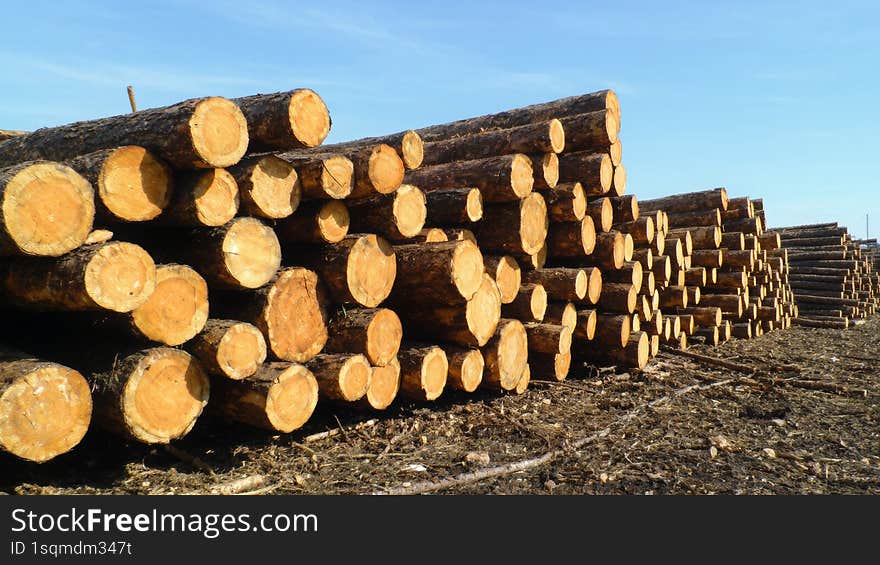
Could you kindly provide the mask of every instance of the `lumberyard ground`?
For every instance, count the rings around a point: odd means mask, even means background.
[[[846,330],[795,327],[749,340],[733,340],[715,349],[696,344],[687,350],[756,369],[754,374],[705,364],[672,352],[662,352],[643,373],[577,368],[564,382],[533,382],[523,395],[446,395],[428,407],[394,405],[385,412],[362,414],[322,406],[302,430],[284,436],[201,418],[192,432],[169,448],[128,442],[94,429],[77,449],[40,466],[2,455],[0,490],[9,493],[69,493],[164,494],[228,492],[326,494],[364,494],[391,489],[432,490],[423,483],[481,472],[493,476],[477,481],[455,481],[436,492],[467,494],[880,494],[880,318]],[[514,462],[542,458],[519,471],[495,469]],[[336,430],[315,439],[314,434]]]

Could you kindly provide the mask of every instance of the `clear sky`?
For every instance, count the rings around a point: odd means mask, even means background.
[[[209,95],[234,96],[304,87],[314,88],[327,102],[334,122],[329,142],[419,127],[605,88],[614,88],[621,101],[623,156],[628,171],[628,191],[643,199],[725,185],[732,196],[763,197],[771,226],[836,220],[864,238],[866,213],[871,214],[871,236],[880,235],[880,3],[876,2],[512,2],[355,2],[256,0],[89,2],[0,0],[5,24],[0,43],[0,129],[32,129],[129,111],[125,85],[133,84],[140,108],[166,105],[187,98]]]

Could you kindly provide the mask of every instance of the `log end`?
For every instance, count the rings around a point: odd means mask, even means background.
[[[572,186],[572,212],[576,220],[581,220],[586,216],[588,205],[586,194],[581,183],[576,181]]]
[[[564,150],[565,144],[565,133],[563,125],[559,119],[553,118],[549,123],[549,134],[550,146],[553,153],[560,153]]]
[[[515,154],[511,160],[510,181],[513,192],[520,198],[524,198],[532,192],[534,183],[533,168],[532,163],[528,156],[521,154]]]
[[[590,278],[585,269],[579,269],[575,277],[574,284],[575,295],[580,299],[584,299],[587,295],[589,288],[589,280]],[[593,269],[595,272],[597,269]]]
[[[396,228],[405,239],[417,236],[424,226],[427,216],[426,198],[423,192],[415,186],[403,184],[396,190],[392,208],[392,214],[394,218]]]
[[[403,335],[402,325],[398,315],[392,310],[382,307],[373,317],[367,327],[366,346],[366,354],[370,362],[375,366],[383,366],[395,359],[400,346]]]
[[[598,317],[595,310],[583,310],[576,313],[576,325],[574,331],[574,337],[588,341],[592,341],[595,337]]]
[[[403,181],[405,170],[403,161],[394,149],[386,144],[379,144],[373,148],[370,154],[368,165],[368,175],[371,186],[380,194],[389,194],[398,189]]]
[[[318,401],[319,391],[317,380],[311,372],[304,366],[294,363],[284,370],[270,388],[266,399],[265,412],[268,420],[276,430],[286,433],[291,432],[301,427],[306,423],[313,413]]]
[[[269,219],[279,219],[288,217],[294,212],[300,203],[301,189],[297,173],[290,164],[274,156],[270,155],[262,158],[252,167],[248,180],[247,198],[250,202],[249,210],[252,214]]]
[[[331,118],[327,107],[319,95],[310,89],[300,89],[293,92],[288,102],[288,117],[291,131],[295,139],[304,147],[315,147],[321,144],[329,134],[331,127]]]
[[[528,342],[527,333],[523,324],[517,320],[503,320],[495,334],[495,343],[490,347],[491,351],[487,358],[487,367],[494,376],[496,382],[501,389],[507,391],[514,390],[525,369],[528,359]]]
[[[591,304],[597,304],[601,297],[603,279],[600,268],[592,268],[589,273],[587,284],[587,292],[586,296]]]
[[[538,253],[545,244],[549,226],[549,218],[545,199],[540,193],[534,192],[524,197],[520,205],[520,234],[521,246],[524,253],[531,254]]]
[[[256,327],[248,323],[242,322],[229,327],[220,340],[216,350],[216,364],[227,377],[236,380],[244,379],[254,374],[267,357],[267,346],[264,337]]]
[[[420,167],[424,158],[424,144],[418,133],[413,130],[409,130],[403,134],[401,144],[401,154],[405,167],[410,170]]]
[[[92,400],[89,385],[80,373],[72,369],[52,363],[34,362],[30,368],[3,390],[0,400],[0,448],[20,458],[38,463],[47,461],[70,450],[80,442],[89,427],[92,411]]]
[[[466,305],[466,321],[470,331],[479,346],[485,345],[492,337],[495,332],[501,317],[501,296],[497,285],[490,275],[484,273],[479,288]]]
[[[515,300],[521,285],[521,270],[517,262],[513,257],[505,255],[499,258],[495,270],[492,274],[498,286],[501,297],[502,304],[509,304]]]
[[[595,249],[596,243],[596,231],[594,222],[592,218],[585,215],[581,221],[581,228],[580,232],[581,238],[581,245],[585,255],[591,255]]]
[[[337,243],[343,240],[348,233],[350,221],[348,209],[344,203],[335,200],[331,200],[322,205],[317,215],[317,225],[321,238],[328,243]]]
[[[600,165],[600,185],[603,193],[606,193],[611,190],[614,176],[615,168],[611,160],[610,155],[606,154],[603,154]]]
[[[222,246],[226,271],[241,287],[255,289],[267,284],[275,274],[281,264],[281,250],[279,241],[273,229],[255,218],[243,217],[235,220],[226,232]]]
[[[340,399],[346,402],[354,402],[364,397],[370,385],[372,368],[367,357],[361,354],[357,354],[350,357],[345,361],[339,371],[338,382],[338,387],[341,397]]]
[[[327,197],[335,199],[344,199],[352,193],[354,186],[354,166],[351,160],[343,156],[336,155],[321,160],[322,165],[320,183],[323,191]]]
[[[191,429],[207,403],[209,394],[209,381],[199,365],[189,354],[177,349],[163,347],[147,350],[126,382],[121,401],[122,416],[129,432],[135,438],[145,443],[166,443],[186,435]]]
[[[146,303],[156,288],[157,273],[155,264],[151,256],[142,247],[126,242],[107,242],[93,255],[86,268],[84,280],[86,291],[93,302],[102,308],[117,312],[130,312]]]
[[[452,254],[451,263],[451,273],[453,282],[460,295],[466,300],[470,300],[478,290],[483,282],[483,276],[485,272],[485,265],[482,253],[476,243],[470,240],[465,239],[455,244],[455,248]]]
[[[540,173],[540,178],[547,187],[552,189],[557,186],[560,176],[560,170],[559,159],[556,153],[546,153],[541,157],[540,170],[533,172],[533,181],[534,179],[534,174]]]
[[[197,104],[189,121],[189,130],[193,148],[201,161],[191,164],[195,167],[210,168],[228,167],[237,163],[245,154],[249,141],[247,120],[239,107],[231,101],[221,97],[208,97]]]
[[[301,363],[310,360],[324,348],[328,338],[326,303],[326,293],[315,272],[299,267],[283,270],[278,276],[269,293],[260,324],[271,352],[279,359]]]
[[[114,150],[104,162],[98,176],[97,189],[100,200],[109,213],[123,221],[131,222],[151,220],[159,216],[168,205],[172,194],[172,178],[170,169],[165,163],[143,147],[135,146],[125,146]]]
[[[476,188],[472,188],[468,193],[466,203],[466,212],[468,219],[472,222],[476,222],[482,219],[483,215],[483,203],[482,194],[480,190]]]
[[[400,385],[400,364],[395,356],[387,365],[373,367],[369,386],[363,400],[371,408],[375,410],[383,410],[390,406],[397,396]]]
[[[531,378],[531,372],[530,367],[527,363],[520,378],[513,392],[516,394],[524,394],[528,388]]]
[[[482,353],[477,349],[472,349],[460,355],[452,355],[450,359],[449,376],[449,381],[451,385],[457,389],[470,393],[476,391],[482,381],[485,366],[485,362]]]
[[[619,138],[610,145],[609,151],[613,166],[619,165],[622,161],[622,144]],[[617,126],[619,129],[619,122]]]
[[[203,226],[216,227],[224,225],[233,219],[238,211],[240,202],[238,186],[234,177],[224,169],[214,169],[201,174],[193,189],[194,205],[199,224]]]
[[[626,169],[623,163],[614,166],[612,185],[615,195],[619,197],[624,196],[626,189]]]
[[[158,266],[156,270],[156,289],[145,303],[132,311],[132,322],[141,334],[150,340],[170,346],[180,345],[196,336],[204,327],[208,319],[208,288],[204,279],[193,269],[185,265],[171,264]]]
[[[2,195],[2,214],[5,231],[20,255],[59,256],[72,250],[81,245],[91,232],[95,213],[93,189],[88,181],[69,167],[55,162],[37,162],[20,170],[7,182]]]
[[[530,310],[533,320],[541,322],[546,314],[548,303],[547,293],[543,285],[539,284],[532,285],[529,304]]]
[[[377,306],[390,295],[396,275],[396,260],[393,248],[386,240],[373,234],[368,234],[360,237],[352,247],[347,260],[346,273],[347,287],[352,297],[357,303],[370,308]]]

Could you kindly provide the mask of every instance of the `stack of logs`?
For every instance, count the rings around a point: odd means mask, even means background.
[[[870,252],[869,242],[864,250],[860,242],[853,240],[845,227],[839,227],[837,223],[823,223],[775,228],[770,232],[780,238],[784,245],[783,257],[790,265],[789,279],[801,314],[796,323],[802,326],[847,329],[852,321],[862,319],[876,312],[880,301],[880,275],[877,271],[876,259]]]

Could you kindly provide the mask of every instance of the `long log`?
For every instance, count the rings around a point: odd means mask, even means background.
[[[545,315],[542,322],[569,327],[575,330],[578,320],[578,312],[573,302],[552,302],[547,304]]]
[[[604,312],[633,314],[635,312],[638,289],[631,284],[625,283],[604,283],[602,287],[601,295],[596,304],[599,310]]]
[[[555,118],[550,120],[531,123],[506,129],[498,129],[426,143],[424,149],[424,167],[452,162],[479,159],[515,153],[560,153],[565,147],[565,132],[561,122]]]
[[[131,145],[139,145],[145,147],[176,168],[206,168],[231,166],[240,160],[248,146],[248,126],[244,115],[233,102],[218,96],[184,101],[174,105],[56,127],[39,129],[31,133],[10,139],[0,144],[0,168],[27,161],[42,159],[62,161],[99,150]]]
[[[268,149],[284,150],[305,147],[314,147],[320,145],[331,131],[331,121],[328,109],[319,95],[310,89],[305,88],[271,94],[261,94],[233,99],[246,118],[250,142],[248,148],[250,152]]]
[[[317,381],[312,373],[304,366],[296,363],[274,362],[263,364],[256,373],[247,379],[235,381],[227,379],[213,381],[214,387],[211,405],[212,409],[226,419],[269,430],[289,433],[303,426],[313,413],[319,399],[319,390]]]
[[[483,216],[483,201],[481,191],[477,188],[453,188],[445,190],[433,190],[425,193],[427,211],[426,224],[433,226],[441,226],[446,227],[469,224],[481,220]]]
[[[592,219],[596,227],[603,232],[607,232],[611,230],[614,223],[614,211],[609,197],[598,197],[589,199],[586,212]]]
[[[690,307],[677,309],[677,313],[693,316],[695,324],[702,326],[720,326],[722,322],[722,312],[721,308],[715,307],[707,307],[701,306],[699,307]]]
[[[301,243],[315,243],[322,244],[337,243],[343,239],[348,233],[350,225],[350,217],[347,206],[342,202],[334,200],[327,201],[311,201],[300,205],[294,214],[276,223],[275,228],[276,233],[282,245],[291,245]]]
[[[83,244],[91,231],[95,214],[94,191],[87,180],[71,168],[60,163],[48,162],[27,162],[0,169],[0,256],[21,255],[59,256],[70,251]]]
[[[407,304],[426,304],[425,299],[434,304],[458,305],[463,304],[472,298],[482,284],[483,276],[486,271],[483,255],[475,243],[467,240],[427,244],[411,244],[395,246],[393,253],[396,260],[396,274],[391,292],[391,302]]]
[[[678,213],[702,211],[714,209],[727,210],[729,201],[726,189],[722,187],[714,189],[673,195],[661,198],[640,201],[640,209],[644,212],[653,212],[659,210],[664,210],[671,214]]]
[[[526,254],[531,255],[540,251],[546,240],[549,224],[546,203],[540,193],[534,192],[515,202],[487,205],[484,209],[483,221],[479,223],[477,236],[481,247],[488,251],[518,255]]]
[[[580,258],[592,254],[596,248],[597,236],[593,220],[590,216],[585,216],[580,222],[555,222],[549,224],[546,240],[547,254],[551,259],[566,258]]]
[[[722,223],[721,213],[719,208],[712,208],[714,209],[699,210],[691,212],[674,212],[669,214],[670,229],[681,228],[688,228],[700,226],[716,226],[720,227]]]
[[[656,228],[654,219],[646,215],[641,215],[638,219],[631,222],[627,222],[619,224],[613,225],[613,229],[625,233],[630,234],[633,239],[634,243],[641,245],[650,245],[655,239]]]
[[[66,163],[84,177],[94,188],[96,193],[95,206],[96,216],[101,223],[145,221],[153,219],[160,215],[169,205],[173,190],[172,175],[170,168],[154,154],[143,147],[130,145],[116,148],[102,150],[78,157]]]
[[[527,368],[520,380],[527,378],[537,380],[549,380],[564,381],[569,374],[572,358],[572,353],[556,354],[545,354],[537,353],[530,353]]]
[[[609,155],[605,153],[576,152],[563,154],[559,159],[559,182],[580,182],[587,196],[599,196],[607,194],[612,188],[614,169]]]
[[[619,113],[607,110],[600,110],[581,114],[563,115],[559,118],[565,131],[565,148],[570,152],[584,151],[599,152],[607,152],[611,146],[618,143],[619,121]]]
[[[333,144],[323,145],[324,149],[343,152],[371,147],[382,144],[390,146],[397,152],[408,170],[417,168],[422,165],[424,154],[424,143],[418,133],[413,130],[408,130],[400,132],[376,137],[365,138]]]
[[[429,167],[421,167],[406,174],[404,183],[416,185],[426,192],[434,190],[464,187],[474,187],[479,188],[485,202],[513,202],[523,198],[532,192],[534,182],[532,161],[525,155],[517,153],[509,155],[474,160],[453,162]]]
[[[297,172],[289,163],[272,155],[247,159],[228,169],[238,185],[241,211],[246,215],[268,219],[281,219],[290,216],[298,208],[302,195],[302,187]]]
[[[556,187],[560,179],[559,172],[560,170],[559,159],[556,153],[550,152],[540,154],[536,154],[531,156],[533,171],[533,190],[548,190]]]
[[[394,311],[386,308],[369,309],[365,308],[339,310],[330,320],[328,326],[328,339],[323,349],[326,353],[353,353],[364,354],[373,366],[385,366],[395,358],[401,344],[403,333],[401,321]]]
[[[523,283],[542,285],[551,300],[560,300],[576,302],[582,301],[587,295],[589,287],[589,276],[586,270],[573,268],[553,268],[549,269],[539,269],[522,273]]]
[[[692,249],[688,254],[692,253],[694,249],[716,249],[720,246],[722,239],[722,234],[720,226],[697,226],[693,227],[680,229],[672,229],[667,232],[667,238],[673,238],[685,234],[689,234],[691,241]]]
[[[526,329],[519,320],[502,319],[493,336],[482,349],[486,367],[483,382],[485,388],[507,391],[514,390],[523,374],[528,361],[528,339]]]
[[[80,373],[68,367],[36,358],[27,354],[5,348],[0,349],[0,435],[0,449],[24,460],[41,463],[69,451],[79,443],[88,429],[92,415],[92,398],[88,382]]]
[[[839,320],[821,319],[814,319],[809,317],[801,316],[792,320],[792,324],[805,327],[835,329],[847,329],[849,326],[849,318],[843,318]]]
[[[623,163],[620,163],[614,167],[611,191],[609,193],[615,197],[623,197],[625,193],[627,180],[626,169]]]
[[[536,352],[550,354],[563,354],[569,352],[572,344],[572,329],[562,325],[556,325],[541,323],[525,323],[524,327],[526,331],[528,342],[528,349],[529,353]]]
[[[187,351],[194,355],[207,373],[224,378],[239,380],[252,376],[267,358],[266,341],[259,329],[254,325],[236,320],[216,319],[209,319],[202,331],[186,345]]]
[[[650,354],[650,342],[649,335],[645,332],[632,332],[625,347],[608,349],[600,347],[596,342],[589,342],[582,352],[583,356],[588,360],[595,363],[597,361],[602,362],[609,361],[622,366],[641,370],[647,366]]]

